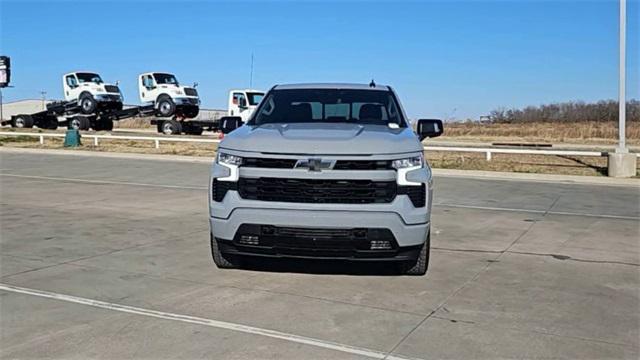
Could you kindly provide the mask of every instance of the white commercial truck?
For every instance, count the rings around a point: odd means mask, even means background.
[[[123,106],[123,98],[118,85],[108,84],[104,83],[99,74],[87,71],[77,71],[63,75],[63,89],[65,101],[72,102],[76,102],[81,112],[86,115],[93,114],[102,110],[122,110]]]
[[[183,118],[195,118],[199,113],[200,100],[195,85],[191,87],[180,85],[175,75],[165,72],[150,72],[138,75],[138,84],[140,101],[144,104],[149,104],[153,105],[157,116],[166,117],[177,116]]]
[[[228,107],[228,116],[236,116],[241,117],[243,122],[247,122],[250,117],[264,96],[264,91],[249,89],[245,89],[243,90],[232,90],[229,92]]]

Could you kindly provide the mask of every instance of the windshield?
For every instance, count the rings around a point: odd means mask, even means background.
[[[298,123],[321,122],[369,124],[382,125],[395,124],[401,127],[407,127],[392,93],[393,92],[380,90],[352,90],[330,89],[299,89],[295,90],[274,90],[269,93],[266,99],[262,102],[257,114],[250,124],[259,125],[270,123]]]
[[[101,78],[98,74],[92,73],[76,73],[77,78],[79,83],[88,83],[90,82],[98,84],[102,84],[103,82]]]
[[[249,105],[258,105],[263,98],[264,97],[264,93],[254,92],[247,92],[248,101]]]
[[[172,84],[177,86],[178,82],[175,76],[171,74],[155,73],[154,76],[155,79],[157,84]]]

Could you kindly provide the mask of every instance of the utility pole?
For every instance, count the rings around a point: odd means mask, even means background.
[[[45,110],[46,108],[46,96],[47,92],[45,91],[40,91],[42,102],[42,110]]]
[[[626,0],[620,0],[619,15],[619,115],[618,134],[619,138],[617,152],[622,153],[626,153],[629,151],[626,147],[626,67]]]
[[[626,0],[619,0],[619,111],[618,134],[618,145],[615,151],[608,154],[608,176],[613,177],[631,177],[636,175],[637,170],[637,158],[635,153],[629,153],[625,141],[626,135],[625,131],[626,121],[626,96],[625,92],[626,68]]]

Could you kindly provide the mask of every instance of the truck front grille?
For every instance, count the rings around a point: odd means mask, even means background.
[[[105,88],[106,92],[111,93],[120,93],[118,86],[110,85],[105,85]]]
[[[304,203],[333,203],[352,204],[375,203],[391,203],[397,194],[397,186],[395,181],[347,180],[294,179],[282,178],[240,178],[238,185],[239,195],[244,199],[266,201]]]
[[[387,160],[337,160],[332,170],[392,170],[391,161]],[[276,168],[293,169],[298,159],[267,158],[245,158],[242,167],[265,168]]]
[[[296,159],[291,159],[269,158],[244,158],[243,167],[262,168],[274,168],[293,169],[297,161]]]
[[[389,170],[393,169],[391,166],[391,161],[387,160],[339,160],[334,167],[334,170]]]
[[[197,90],[194,88],[185,88],[184,87],[185,95],[190,96],[198,96]]]

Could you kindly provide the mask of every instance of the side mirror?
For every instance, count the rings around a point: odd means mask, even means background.
[[[193,83],[193,88],[196,88],[199,84],[196,82]]]
[[[245,108],[247,107],[247,103],[245,98],[239,98],[239,107],[241,108]]]
[[[220,118],[220,130],[221,130],[223,134],[227,134],[238,128],[243,125],[242,120],[242,118],[237,116],[229,116],[225,117]]]
[[[444,130],[443,125],[443,121],[438,119],[419,119],[417,125],[417,133],[421,141],[427,138],[432,138],[437,137],[443,134]]]

